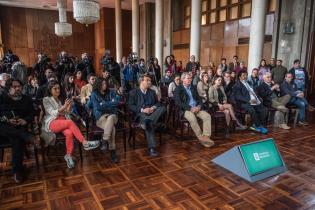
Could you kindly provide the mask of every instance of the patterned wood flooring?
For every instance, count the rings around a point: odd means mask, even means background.
[[[172,210],[183,209],[242,209],[246,210],[257,209],[268,209],[272,210],[289,209],[315,209],[315,119],[309,127],[298,127],[289,131],[271,128],[271,132],[267,135],[261,135],[248,131],[233,134],[230,139],[215,138],[216,145],[209,149],[201,147],[194,138],[186,141],[181,141],[174,137],[174,134],[163,134],[163,145],[158,148],[162,156],[155,158],[151,158],[146,155],[145,144],[142,140],[138,142],[136,151],[128,148],[127,154],[123,154],[121,138],[118,138],[118,143],[121,162],[116,165],[111,163],[108,152],[94,151],[84,152],[84,160],[82,164],[79,160],[78,151],[76,153],[78,163],[75,169],[68,169],[63,159],[64,148],[57,148],[51,151],[46,165],[37,172],[33,158],[25,161],[29,171],[27,181],[20,185],[14,184],[11,179],[10,168],[10,152],[6,152],[4,163],[0,163],[0,209],[48,209],[61,210],[88,209],[92,210],[103,209],[133,209],[137,210],[162,209]],[[252,184],[210,162],[213,158],[234,146],[268,137],[274,138],[289,170],[287,173]]]

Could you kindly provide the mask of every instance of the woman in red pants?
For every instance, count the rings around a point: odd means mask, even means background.
[[[71,111],[73,102],[72,99],[66,99],[64,104],[62,105],[60,98],[60,84],[56,81],[50,81],[47,88],[48,96],[43,99],[43,104],[45,111],[44,121],[43,125],[46,132],[58,133],[62,132],[66,138],[66,142],[67,154],[63,157],[67,163],[68,168],[73,168],[75,165],[71,155],[73,151],[73,139],[75,138],[82,143],[85,150],[96,149],[99,145],[99,141],[86,141],[86,140],[79,129],[74,122],[70,119],[68,115]]]

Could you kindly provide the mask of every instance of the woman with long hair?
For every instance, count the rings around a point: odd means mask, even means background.
[[[222,84],[222,77],[218,76],[215,76],[212,81],[212,85],[209,89],[208,95],[209,99],[209,101],[216,111],[224,112],[227,126],[226,131],[227,135],[229,134],[229,130],[231,119],[236,123],[238,130],[242,130],[246,129],[246,127],[240,123],[238,119],[236,117],[232,105],[227,102],[227,97],[225,93],[224,88]]]
[[[74,74],[74,83],[79,89],[80,91],[82,87],[87,84],[87,82],[83,80],[82,75],[82,70],[78,69],[77,69]]]
[[[270,68],[267,64],[265,59],[261,59],[260,64],[258,68],[258,72],[259,80],[262,81],[263,81],[263,75],[268,72],[271,72]]]
[[[209,77],[207,72],[203,72],[201,75],[200,81],[198,82],[197,87],[198,95],[202,98],[202,102],[205,103],[209,102],[208,101],[208,97],[209,83]]]

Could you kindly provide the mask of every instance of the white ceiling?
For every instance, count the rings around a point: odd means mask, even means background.
[[[44,9],[55,10],[57,5],[57,0],[0,0],[0,5],[18,7],[29,8]],[[115,8],[115,0],[98,0],[100,4],[101,7]],[[126,9],[131,10],[131,4],[132,0],[122,0],[122,9]],[[67,0],[68,10],[72,10],[72,0]],[[140,4],[144,3],[145,2],[156,2],[153,0],[139,0]]]

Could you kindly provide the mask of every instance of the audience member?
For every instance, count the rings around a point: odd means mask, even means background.
[[[203,105],[201,101],[197,92],[197,88],[195,86],[191,85],[192,81],[192,76],[188,72],[184,72],[181,76],[182,83],[176,88],[174,93],[175,103],[180,109],[180,114],[184,116],[184,118],[188,120],[192,129],[197,137],[199,141],[202,145],[206,147],[210,147],[214,145],[214,142],[210,139],[211,133],[211,116],[207,112],[203,110]],[[197,120],[197,117],[202,120],[203,124],[203,131],[201,131],[200,127]]]
[[[200,66],[199,62],[196,62],[195,60],[195,56],[193,55],[190,56],[190,61],[188,62],[186,66],[186,70],[187,72],[191,72],[194,76],[196,74],[197,70],[201,69],[200,68]]]
[[[173,80],[172,76],[172,72],[169,70],[167,70],[165,75],[161,78],[161,80],[160,84],[166,86],[168,86]]]
[[[180,75],[178,74],[176,74],[174,78],[174,81],[171,82],[168,87],[168,96],[169,98],[173,98],[174,96],[174,92],[176,88],[176,87],[180,85]]]
[[[83,86],[85,86],[87,84],[86,81],[85,82],[82,78],[82,71],[79,69],[75,71],[74,76],[75,74],[74,80],[74,84],[81,90]]]
[[[80,94],[81,102],[82,104],[86,104],[86,103],[90,96],[92,92],[93,88],[93,84],[94,84],[96,79],[96,75],[93,73],[92,73],[87,76],[88,84],[86,84],[86,85],[82,87]]]
[[[260,64],[258,68],[259,70],[258,72],[259,80],[263,81],[263,75],[267,72],[271,72],[271,70],[269,66],[267,64],[265,59],[262,59],[260,62]]]
[[[297,86],[297,89],[304,92],[307,88],[309,80],[309,76],[308,73],[305,68],[301,67],[299,58],[298,60],[297,58],[295,61],[294,59],[293,67],[288,71],[292,74],[293,78],[294,81]]]
[[[257,95],[262,98],[263,104],[264,106],[268,107],[272,107],[276,109],[277,110],[275,114],[274,121],[274,126],[277,127],[287,130],[291,128],[287,125],[288,121],[288,114],[289,110],[285,107],[286,105],[289,101],[291,97],[289,94],[283,95],[285,96],[280,97],[280,85],[278,84],[272,84],[271,72],[265,72],[262,83],[257,87],[256,92],[257,90]]]
[[[208,95],[209,85],[210,87],[209,82],[210,84],[209,80],[208,75],[206,72],[204,72],[201,74],[201,78],[197,85],[197,89],[199,97],[201,98],[203,103],[206,104],[209,102],[208,99]]]
[[[6,140],[10,141],[12,148],[12,164],[13,178],[16,183],[22,182],[24,178],[23,175],[23,159],[24,155],[25,143],[33,137],[28,133],[27,128],[27,124],[32,123],[33,119],[33,107],[31,99],[27,96],[22,94],[22,82],[17,79],[9,79],[6,83],[6,87],[8,91],[8,94],[2,95],[0,97],[0,131],[0,137],[2,143]]]
[[[232,99],[234,99],[234,97],[232,97],[232,93],[233,87],[235,83],[235,82],[231,77],[231,72],[229,71],[225,71],[227,72],[224,72],[223,80],[222,84],[223,83],[224,90],[227,97],[227,102],[230,103],[234,104],[236,102]]]
[[[275,83],[281,85],[283,81],[287,72],[288,72],[286,67],[282,66],[282,60],[278,59],[277,61],[277,65],[274,67],[273,67],[271,72],[272,74],[272,79],[274,82]]]
[[[245,62],[243,61],[241,61],[239,66],[234,69],[236,70],[234,70],[237,75],[241,72],[247,72],[247,67],[245,66]]]
[[[248,84],[247,79],[247,72],[241,71],[238,75],[238,79],[235,84],[233,88],[233,94],[235,98],[236,102],[236,104],[240,106],[240,108],[244,109],[245,110],[250,114],[253,125],[249,128],[260,133],[264,134],[269,133],[267,129],[263,127],[263,124],[267,116],[267,110],[265,106],[264,107],[262,103],[251,86]]]
[[[260,85],[261,81],[258,76],[258,69],[256,68],[255,67],[252,71],[251,75],[248,79],[248,83],[254,91],[259,85]]]
[[[0,76],[0,96],[6,93],[6,87],[5,89],[6,83],[6,82],[9,78],[10,80],[10,74],[5,73],[1,73]]]
[[[93,117],[96,121],[96,125],[103,130],[102,143],[102,150],[107,150],[107,142],[108,144],[108,148],[111,153],[111,158],[114,163],[118,163],[118,158],[116,152],[115,134],[116,134],[115,126],[118,121],[117,112],[117,107],[120,101],[120,96],[115,93],[115,91],[109,89],[107,82],[104,78],[97,78],[93,86],[93,91],[90,99],[87,105],[93,112]]]
[[[161,106],[157,99],[156,93],[150,89],[151,82],[151,78],[145,74],[139,77],[139,81],[140,85],[139,88],[133,89],[129,94],[129,100],[128,105],[129,109],[133,112],[134,118],[135,121],[140,123],[141,127],[145,130],[146,139],[148,143],[148,149],[149,155],[154,157],[158,155],[156,148],[155,129],[159,127],[159,122],[166,111],[165,107]]]
[[[228,65],[226,63],[226,58],[221,58],[221,62],[217,68],[218,70],[220,68],[222,71],[222,73],[229,70]]]
[[[229,69],[230,71],[234,71],[236,68],[240,66],[240,63],[238,61],[238,56],[236,55],[233,56],[233,60],[229,65]]]
[[[82,142],[84,150],[89,150],[97,148],[99,145],[99,141],[86,141],[85,137],[84,137],[79,129],[73,121],[69,117],[72,108],[73,100],[68,98],[62,106],[60,95],[60,84],[56,81],[50,81],[47,88],[48,96],[43,99],[43,104],[45,111],[45,115],[43,121],[43,129],[48,133],[54,133],[54,134],[62,132],[66,139],[66,154],[64,158],[67,164],[68,168],[72,168],[76,165],[72,157],[73,148],[73,144],[74,136],[81,144]]]

